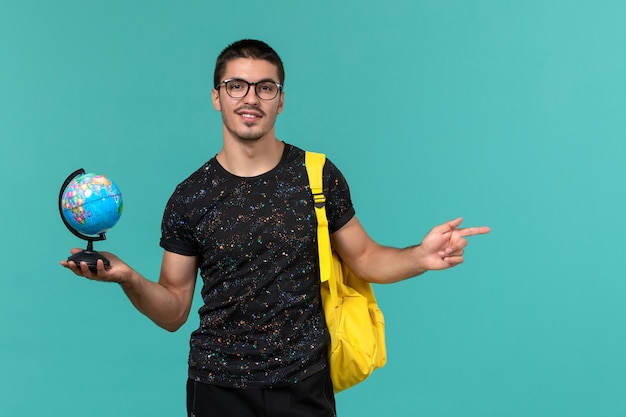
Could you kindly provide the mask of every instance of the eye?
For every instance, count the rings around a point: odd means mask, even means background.
[[[277,86],[273,83],[269,82],[264,82],[259,85],[259,90],[268,93],[273,93],[276,87]]]
[[[245,87],[244,83],[238,80],[232,80],[234,81],[230,81],[227,85],[227,88],[232,91],[236,91],[240,90],[245,89]]]

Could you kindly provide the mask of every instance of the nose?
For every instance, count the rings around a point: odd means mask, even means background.
[[[256,85],[249,85],[248,91],[246,95],[242,98],[245,103],[253,104],[258,103],[259,98],[258,97],[256,93]]]

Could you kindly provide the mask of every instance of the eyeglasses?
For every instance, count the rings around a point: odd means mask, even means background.
[[[223,84],[225,87],[227,93],[230,97],[239,99],[244,97],[249,93],[250,86],[254,86],[257,97],[263,100],[271,100],[275,98],[282,89],[282,85],[273,81],[265,80],[267,81],[261,81],[254,83],[239,79],[229,79],[221,82],[214,88],[218,89]]]

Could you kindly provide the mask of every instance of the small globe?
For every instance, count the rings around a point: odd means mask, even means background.
[[[62,214],[69,226],[78,232],[87,235],[96,235],[104,233],[115,225],[120,218],[123,209],[122,194],[115,183],[103,175],[91,173],[84,173],[75,177],[65,188],[62,194],[61,200]]]

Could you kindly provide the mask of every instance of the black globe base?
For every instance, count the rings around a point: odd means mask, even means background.
[[[103,255],[96,251],[91,250],[87,249],[77,253],[69,257],[67,261],[73,261],[79,266],[81,262],[85,262],[89,268],[91,272],[97,272],[97,262],[100,258],[103,261],[105,269],[106,268],[110,267],[110,261]]]

